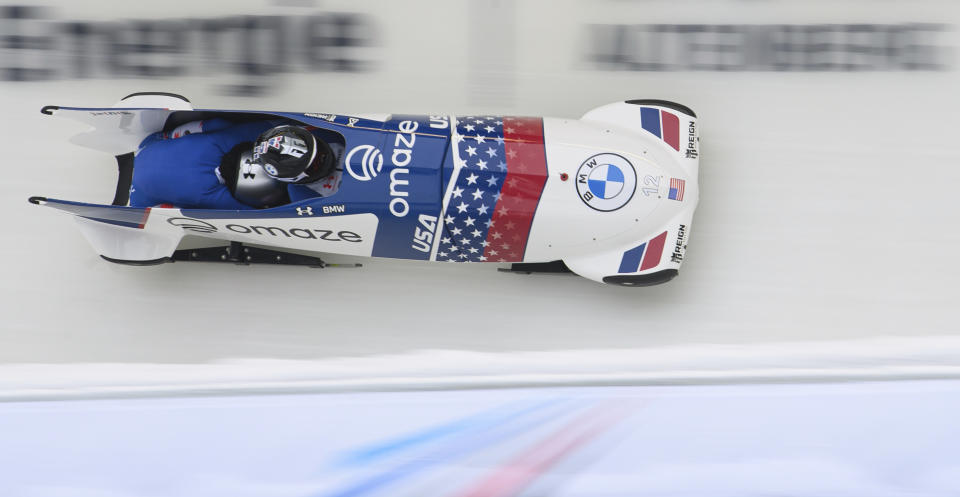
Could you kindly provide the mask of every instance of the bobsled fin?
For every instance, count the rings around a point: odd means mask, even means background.
[[[109,224],[131,228],[142,229],[149,217],[151,208],[138,208],[118,206],[112,206],[84,203],[40,197],[32,197],[28,200],[34,204],[47,206],[73,214],[77,216]]]
[[[113,106],[115,108],[157,108],[171,110],[193,110],[191,102],[185,97],[178,94],[163,92],[137,92],[126,96]]]
[[[627,104],[643,106],[654,106],[669,109],[694,118],[697,117],[694,111],[688,107],[677,103],[665,100],[649,99],[636,99],[632,100],[629,100],[625,102]]]
[[[144,229],[151,217],[152,208],[138,208],[90,204],[40,197],[31,197],[30,202],[39,205],[43,205],[67,212],[74,215],[83,235],[99,254],[109,260],[126,261],[130,263],[155,261],[172,256],[183,235],[183,230],[161,223],[157,229]],[[158,209],[170,213],[170,209]]]
[[[678,275],[679,271],[676,269],[666,269],[654,273],[639,275],[617,275],[607,276],[602,279],[604,283],[623,286],[635,286],[639,287],[646,286],[653,286],[668,282]]]
[[[46,106],[40,110],[43,114],[69,118],[91,126],[93,130],[77,134],[70,139],[71,143],[109,153],[115,156],[121,155],[135,151],[144,138],[153,133],[162,130],[170,114],[175,111],[193,110],[192,105],[184,97],[173,94],[151,92],[130,94],[113,106],[104,108],[89,108]]]

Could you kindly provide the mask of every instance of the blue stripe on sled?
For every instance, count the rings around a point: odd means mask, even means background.
[[[661,137],[660,111],[658,109],[647,107],[643,107],[641,110],[641,126],[646,130],[652,133],[658,137]]]
[[[643,243],[637,247],[629,250],[624,253],[618,272],[619,273],[630,273],[637,272],[641,263],[644,252],[647,243]]]

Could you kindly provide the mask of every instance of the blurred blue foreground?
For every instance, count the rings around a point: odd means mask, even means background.
[[[343,497],[411,495],[441,497],[715,495],[894,496],[948,496],[960,492],[960,424],[960,381],[899,382],[661,387],[614,387],[282,395],[0,403],[0,496],[248,496]]]

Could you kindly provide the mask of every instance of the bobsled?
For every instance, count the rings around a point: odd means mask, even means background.
[[[578,119],[483,115],[347,115],[313,112],[196,109],[182,96],[165,93],[135,93],[106,108],[46,106],[40,112],[79,121],[93,128],[71,138],[73,143],[114,155],[119,170],[115,199],[108,205],[33,196],[28,201],[72,214],[86,239],[107,262],[145,266],[176,261],[291,264],[324,267],[323,254],[458,263],[495,263],[500,270],[522,273],[571,272],[597,282],[627,286],[647,286],[672,280],[684,261],[698,195],[699,137],[696,114],[686,106],[664,100],[627,100],[594,108]],[[258,210],[209,210],[162,204],[146,208],[128,207],[129,190],[136,166],[135,152],[146,136],[213,117],[235,122],[269,119],[326,130],[342,137],[343,151],[337,159],[343,172],[340,187],[334,194]],[[218,246],[190,249],[184,240],[201,237]]]

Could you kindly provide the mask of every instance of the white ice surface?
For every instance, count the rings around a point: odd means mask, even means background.
[[[841,382],[875,380],[960,378],[960,337],[933,337],[924,339],[899,338],[741,345],[688,345],[634,349],[593,349],[517,352],[496,352],[425,350],[403,354],[309,360],[279,359],[236,359],[197,364],[110,363],[0,364],[0,401],[91,399],[96,398],[196,396],[315,392],[432,390],[501,387],[579,385],[653,385],[810,382]]]

